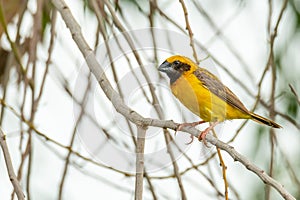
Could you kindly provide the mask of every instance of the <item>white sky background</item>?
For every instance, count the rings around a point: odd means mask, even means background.
[[[217,25],[222,28],[222,32],[250,68],[246,71],[228,50],[219,38],[211,42],[214,32],[193,8],[192,2],[185,1],[189,12],[190,24],[196,39],[205,44],[209,44],[209,51],[231,71],[248,85],[252,92],[256,93],[256,87],[250,84],[258,82],[265,66],[268,54],[267,44],[268,40],[266,29],[268,9],[267,1],[250,1],[242,2],[231,0],[225,2],[221,0],[206,0],[201,3]],[[51,137],[67,145],[69,142],[74,124],[74,109],[72,100],[66,96],[64,91],[58,83],[59,79],[55,71],[56,67],[71,84],[71,88],[75,91],[79,89],[76,84],[79,79],[78,72],[84,61],[67,28],[59,16],[57,24],[57,40],[53,56],[53,65],[50,70],[50,78],[48,77],[44,94],[38,110],[35,122],[37,128]],[[128,178],[114,172],[87,164],[77,158],[76,163],[81,164],[80,170],[71,166],[66,180],[64,192],[64,199],[93,199],[97,198],[106,199],[133,199],[134,193],[134,178]],[[66,155],[66,151],[34,137],[34,158],[31,181],[32,199],[56,199],[64,163],[63,159]],[[236,163],[224,152],[223,154],[227,167],[227,177],[240,194],[240,199],[249,199],[253,189],[265,186],[258,177]],[[256,131],[257,125],[253,122],[249,122],[232,145],[241,153],[265,170],[268,165],[264,161],[269,159],[270,154],[268,148],[258,156],[251,153],[253,143],[256,138],[252,138],[251,131]],[[204,199],[212,199],[210,193],[214,192],[206,181],[193,171],[182,177],[188,199],[199,199],[199,195]],[[70,0],[66,2],[79,23],[88,42],[93,47],[97,20],[83,10],[83,4]],[[18,130],[20,125],[11,113],[7,112],[4,129],[7,134],[9,147],[16,169],[20,161],[18,149],[19,137]],[[284,129],[278,131],[278,137],[279,145],[283,147],[287,145],[290,148],[284,148],[287,155],[296,156],[293,152],[299,152],[299,145],[297,145],[297,130],[290,128],[289,124],[282,124]],[[215,66],[219,78],[237,94],[249,110],[255,101],[221,69]],[[158,1],[165,12],[175,20],[185,27],[182,9],[178,1],[171,3],[167,1]],[[180,199],[179,189],[174,179],[153,181],[164,188],[168,184],[168,192],[159,192],[159,188],[155,186],[159,194],[169,194],[168,199]],[[284,44],[290,31],[289,24],[293,20],[287,11],[279,28],[276,44]],[[137,8],[127,5],[126,12],[128,19],[136,19],[131,23],[132,29],[148,28],[147,19],[134,18]],[[10,199],[12,188],[6,173],[0,173],[0,199]],[[242,119],[225,123],[222,129],[221,140],[225,141],[230,138],[242,122]],[[13,102],[17,107],[20,103],[18,91],[15,87],[10,87],[7,102]],[[178,122],[181,120],[180,116],[174,116],[174,108],[166,106],[164,110],[168,119],[172,119]],[[187,153],[197,160],[198,156],[199,144],[195,141],[191,146]],[[221,168],[215,168],[212,176],[219,177],[218,188],[223,191],[223,183]],[[270,94],[264,92],[269,90],[271,79],[266,79],[263,85],[262,96],[268,99]],[[85,155],[90,156],[77,137],[74,148]],[[283,67],[299,75],[300,68],[295,66],[300,60],[295,60],[294,64]],[[277,19],[281,5],[280,0],[273,4],[275,9],[273,20]],[[299,45],[291,44],[288,50],[300,55]],[[104,126],[109,126],[109,121],[100,116],[95,114]],[[6,171],[3,156],[0,156],[0,171]],[[188,136],[178,132],[176,140],[184,139],[188,141]],[[266,109],[258,108],[256,112],[267,117]],[[278,176],[278,181],[287,186],[290,182]],[[92,172],[92,176],[98,174],[100,181],[85,174],[85,172]],[[157,20],[157,28],[175,28],[171,26],[166,27]],[[262,137],[261,145],[270,141],[267,135]],[[145,199],[152,199],[149,192],[146,188],[144,194]],[[138,112],[146,112],[141,105],[135,105]],[[103,93],[97,88],[95,92],[95,99]],[[51,149],[55,148],[63,157],[56,156]],[[184,170],[189,165],[183,161],[180,170]],[[40,59],[43,64],[47,56],[41,53]],[[167,54],[162,53],[159,57],[162,63]],[[298,79],[296,75],[291,74],[291,82]],[[42,52],[47,52],[47,47],[40,46]],[[211,176],[204,166],[201,170]],[[192,114],[186,114],[192,119],[197,120]],[[106,112],[112,112],[112,108],[108,106]],[[274,199],[278,198],[277,193],[273,191]],[[106,106],[111,104],[102,98]],[[146,151],[151,149],[146,143]],[[156,175],[162,173],[158,171],[152,174]],[[99,108],[95,105],[95,113]],[[121,142],[127,140],[120,137]],[[159,195],[160,199],[164,199],[164,196]],[[283,86],[288,89],[287,83]],[[280,117],[277,123],[281,124]],[[188,112],[183,107],[183,112]],[[234,14],[234,20],[230,19]]]

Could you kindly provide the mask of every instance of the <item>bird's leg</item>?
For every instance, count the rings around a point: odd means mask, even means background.
[[[195,121],[197,122],[185,123],[179,124],[179,125],[176,130],[175,132],[175,136],[177,132],[178,131],[182,130],[183,127],[189,126],[194,127],[200,124],[205,123],[207,122],[205,121]],[[193,135],[189,136],[191,137],[191,141],[185,144],[187,145],[191,144],[193,141]]]
[[[199,141],[203,140],[203,142],[205,145],[206,146],[207,146],[206,137],[206,136],[210,130],[211,131],[219,122],[217,121],[215,122],[214,122],[207,128],[199,134],[198,139]]]
[[[177,131],[183,130],[181,129],[187,126],[195,127],[196,126],[203,123],[206,123],[206,121],[195,121],[197,122],[185,123],[179,124],[179,125],[176,130]]]

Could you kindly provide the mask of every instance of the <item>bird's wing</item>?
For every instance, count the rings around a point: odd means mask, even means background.
[[[227,87],[215,76],[211,73],[205,69],[201,68],[198,68],[195,72],[194,70],[194,75],[200,80],[204,87],[206,87],[209,91],[217,96],[226,102],[233,107],[234,107],[242,111],[242,112],[249,113],[249,112],[235,94]]]

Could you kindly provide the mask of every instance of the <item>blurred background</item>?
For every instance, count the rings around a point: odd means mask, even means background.
[[[145,117],[158,118],[179,122],[190,122],[200,120],[176,100],[170,92],[168,78],[157,71],[157,67],[168,57],[175,54],[182,54],[189,57],[216,75],[237,95],[247,108],[263,116],[273,119],[284,128],[277,130],[249,121],[241,120],[227,121],[216,127],[217,138],[228,143],[279,182],[296,198],[300,198],[300,144],[300,117],[299,113],[300,95],[300,6],[300,0],[281,1],[277,0],[254,1],[240,0],[164,1],[106,0],[65,0],[80,27],[83,34],[89,45],[93,49],[102,68],[115,90],[119,92],[127,105]],[[27,199],[134,199],[136,127],[124,117],[117,113],[90,72],[63,19],[50,1],[20,0],[2,0],[0,18],[0,125],[5,134],[14,168]],[[167,133],[159,128],[150,127],[146,133],[145,159],[144,199],[225,199],[223,175],[219,159],[213,146],[208,148],[196,140],[187,146],[191,136],[180,131],[176,134],[171,130]],[[221,152],[227,168],[229,199],[283,199],[274,189],[268,187],[253,173],[232,159],[226,152]],[[0,199],[15,199],[2,152],[0,153]],[[208,124],[197,127],[202,131]],[[172,136],[168,141],[166,134]]]

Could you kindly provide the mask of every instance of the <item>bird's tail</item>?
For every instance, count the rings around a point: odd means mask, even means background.
[[[254,113],[250,113],[250,114],[252,118],[252,120],[256,121],[256,122],[270,126],[274,128],[283,128],[280,125],[273,121],[269,119],[263,117]]]

